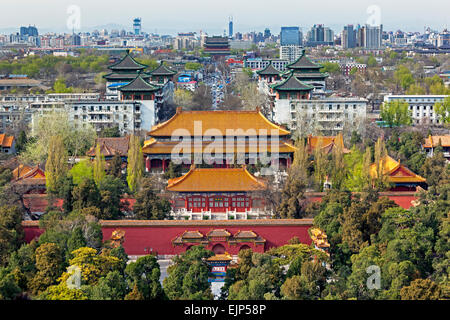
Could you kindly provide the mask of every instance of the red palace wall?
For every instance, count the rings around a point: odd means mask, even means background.
[[[417,192],[405,191],[399,191],[395,192],[380,192],[380,197],[385,196],[392,200],[399,206],[407,210],[413,206],[412,202],[417,200],[419,196],[416,196]],[[323,197],[326,193],[313,192],[305,193],[306,198],[312,202],[321,202]]]
[[[155,251],[158,255],[173,255],[178,254],[187,250],[190,244],[184,244],[180,246],[174,246],[172,241],[186,231],[198,231],[205,235],[210,231],[216,229],[224,229],[233,235],[240,231],[252,231],[262,238],[266,240],[265,245],[256,245],[250,242],[242,242],[235,245],[230,245],[226,242],[217,242],[213,241],[204,246],[211,251],[215,245],[220,244],[224,246],[226,251],[234,255],[238,253],[242,246],[246,245],[257,252],[264,252],[271,248],[281,246],[287,244],[289,240],[294,237],[298,237],[302,243],[310,245],[311,241],[308,232],[313,223],[312,219],[301,219],[299,220],[230,220],[226,221],[190,220],[141,221],[137,220],[101,221],[104,241],[109,240],[113,231],[119,229],[125,231],[123,246],[128,255],[145,255]],[[23,224],[25,230],[26,240],[28,242],[35,238],[39,237],[44,231],[38,228],[38,221],[26,221]]]

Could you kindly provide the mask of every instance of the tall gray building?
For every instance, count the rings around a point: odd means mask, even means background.
[[[342,35],[342,44],[343,48],[354,48],[358,45],[356,45],[357,39],[357,32],[354,28],[353,25],[346,25],[348,26],[344,26],[344,29]]]
[[[370,49],[378,49],[382,47],[382,41],[383,25],[377,26],[371,26],[366,24],[364,28],[364,47]]]

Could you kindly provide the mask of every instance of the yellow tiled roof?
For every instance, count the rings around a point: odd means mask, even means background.
[[[0,146],[1,146],[5,148],[11,148],[14,140],[14,136],[8,136],[5,134],[0,134]]]
[[[382,161],[384,162],[383,165],[384,166],[383,173],[384,174],[388,175],[388,180],[393,183],[410,182],[414,182],[418,183],[422,182],[426,182],[426,179],[416,174],[406,167],[399,162],[395,160],[389,156],[386,156]],[[370,168],[370,174],[372,178],[377,176],[376,168],[376,164],[372,164]]]
[[[422,146],[425,148],[430,148],[438,146],[440,140],[441,142],[441,146],[446,147],[450,147],[450,135],[442,136],[432,136],[430,135],[429,137],[425,139],[425,144]]]
[[[266,189],[266,185],[264,181],[253,176],[244,168],[220,168],[204,169],[194,167],[186,174],[179,178],[171,179],[168,182],[167,190],[175,192],[242,192],[262,190]]]
[[[321,141],[321,148],[327,150],[327,152],[331,152],[332,149],[334,145],[340,146],[342,149],[344,153],[348,153],[351,151],[345,148],[343,139],[342,135],[334,136],[315,136],[309,135],[307,139],[307,144],[308,152],[313,152],[316,147],[318,146],[320,139]]]
[[[290,134],[290,132],[271,122],[257,109],[252,111],[183,111],[178,107],[176,114],[170,119],[160,124],[153,126],[151,130],[148,134],[155,137],[160,136],[170,137],[178,129],[188,130],[181,135],[187,134],[192,136],[207,135],[206,130],[219,130],[223,136],[227,136],[227,130],[236,130],[243,129],[242,135],[249,135],[248,130],[255,130],[255,135],[259,135],[261,129],[267,129],[267,136],[272,134],[271,130],[276,130],[275,136],[285,136]],[[194,122],[201,122],[201,132],[194,131]],[[208,134],[215,135],[213,131]]]

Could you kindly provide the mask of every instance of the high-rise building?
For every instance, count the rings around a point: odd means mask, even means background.
[[[266,28],[264,31],[264,38],[266,39],[270,37],[271,36],[271,32],[270,29]]]
[[[233,18],[231,17],[230,16],[229,23],[228,37],[231,38],[233,37]]]
[[[354,28],[353,25],[346,25],[348,26],[344,26],[344,29],[342,33],[342,44],[343,48],[347,49],[348,48],[355,48],[357,44],[357,32]]]
[[[382,25],[378,26],[371,26],[366,24],[364,28],[364,39],[363,43],[364,43],[363,47],[370,49],[378,49],[382,47],[382,37],[383,27]]]
[[[141,27],[142,29],[141,22],[141,18],[135,18],[133,21],[133,26],[134,34],[136,35],[140,35],[141,33]]]
[[[324,29],[324,42],[326,42],[330,43],[334,42],[334,32],[330,28],[326,27]]]
[[[30,36],[34,37],[38,37],[39,36],[37,28],[35,26],[23,27],[25,26],[21,27],[20,28],[20,36],[24,38]]]
[[[450,32],[446,29],[445,29],[438,35],[437,44],[438,47],[445,47],[450,46]]]
[[[287,46],[291,45],[300,46],[302,45],[302,38],[301,33],[299,27],[282,27],[280,37],[281,35],[281,46]]]
[[[77,34],[73,33],[75,34],[72,34],[71,39],[71,45],[76,46],[80,46],[81,44],[81,37]]]
[[[333,44],[334,42],[334,32],[329,28],[321,24],[316,24],[318,25],[314,25],[308,33],[307,40],[308,38],[308,46],[327,45]]]

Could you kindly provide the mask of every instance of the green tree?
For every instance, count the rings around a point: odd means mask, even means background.
[[[412,282],[410,286],[403,287],[400,292],[401,298],[403,300],[436,300],[440,299],[441,294],[441,290],[439,285],[428,279],[417,279]]]
[[[96,154],[93,166],[93,170],[94,180],[98,186],[105,177],[106,173],[105,171],[106,163],[104,155],[101,152],[100,146],[101,145],[97,144],[96,149]]]
[[[144,169],[143,155],[142,148],[140,144],[139,137],[131,135],[129,145],[128,155],[127,178],[128,185],[131,192],[137,192],[140,181],[143,175]]]
[[[156,194],[155,181],[153,178],[144,178],[138,192],[135,197],[136,201],[133,208],[133,211],[137,219],[150,220],[162,220],[167,218],[170,212],[171,208],[170,202],[166,199],[162,199]]]
[[[100,205],[101,198],[99,190],[95,183],[93,179],[84,178],[81,183],[74,187],[73,192],[73,209],[79,210],[90,207],[94,207],[99,208],[101,204]]]
[[[208,281],[209,268],[204,260],[205,258],[209,258],[214,254],[210,251],[206,250],[201,246],[194,246],[189,250],[173,259],[174,265],[168,268],[168,275],[163,281],[163,285],[164,291],[168,298],[172,300],[184,299],[193,300],[212,300],[212,295]]]
[[[48,193],[54,194],[58,192],[60,184],[62,180],[66,176],[67,172],[67,154],[62,138],[59,136],[52,136],[49,143],[49,147],[47,160],[45,169],[46,181],[46,188]]]
[[[332,74],[339,74],[341,73],[341,69],[339,64],[337,63],[325,62],[324,64],[323,62],[323,67],[321,70],[321,72],[324,72]]]
[[[100,194],[100,204],[99,208],[101,211],[101,216],[96,218],[103,219],[119,219],[122,215],[122,210],[123,206],[121,200],[123,194],[125,190],[125,186],[121,179],[110,175],[106,175],[101,181],[98,187]]]
[[[390,128],[405,125],[411,125],[412,121],[412,114],[410,109],[409,111],[409,105],[404,101],[389,101],[391,102],[385,103],[381,106],[381,110],[380,115],[383,120]]]
[[[439,102],[435,102],[434,109],[439,118],[440,121],[445,124],[449,124],[450,122],[450,96],[448,96],[444,99],[444,103]]]
[[[30,285],[31,289],[34,294],[38,294],[46,290],[50,286],[56,283],[58,279],[62,272],[63,266],[63,254],[59,246],[54,243],[44,243],[39,246],[36,250],[36,264],[37,272]]]
[[[92,163],[88,160],[81,160],[81,161],[77,163],[71,168],[69,173],[72,177],[73,178],[73,182],[75,185],[79,185],[84,179],[94,179],[93,168]]]
[[[113,157],[109,164],[109,166],[107,170],[108,174],[118,178],[121,178],[122,176],[122,159],[121,157],[117,152]]]
[[[6,266],[7,263],[11,254],[19,248],[23,241],[24,237],[24,232],[21,224],[22,220],[22,214],[18,208],[14,206],[1,206],[0,209],[0,266]]]
[[[394,73],[394,79],[398,85],[399,85],[405,90],[411,86],[414,82],[415,81],[409,68],[404,65],[400,65]]]
[[[89,299],[94,300],[123,300],[127,292],[127,285],[124,276],[117,271],[110,271],[106,276],[99,279],[98,283],[94,286],[88,288],[88,293]]]
[[[138,258],[136,261],[131,263],[126,267],[125,272],[127,274],[130,287],[132,284],[136,284],[139,291],[143,296],[145,300],[164,299],[164,292],[160,283],[160,270],[159,265],[155,257],[151,255],[142,257]],[[199,275],[194,275],[195,277]]]

